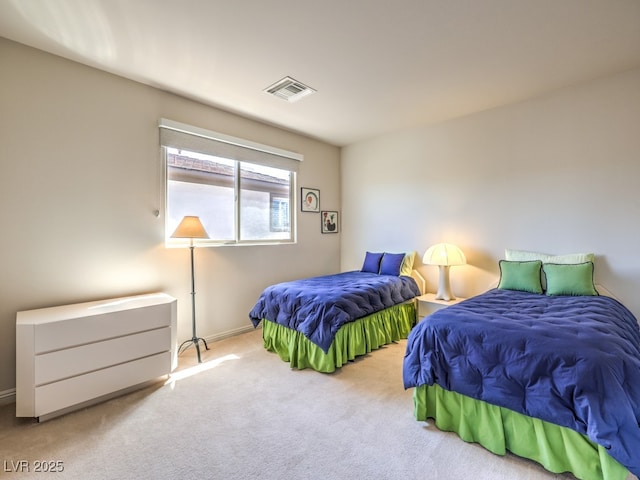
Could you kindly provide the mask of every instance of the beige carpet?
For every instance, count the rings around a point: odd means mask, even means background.
[[[572,479],[571,475],[553,475],[536,464],[512,455],[496,456],[477,445],[465,443],[454,434],[442,432],[433,426],[418,422],[413,417],[411,392],[402,388],[401,371],[405,342],[390,345],[344,367],[334,374],[322,374],[309,370],[293,371],[275,355],[263,350],[259,330],[211,344],[199,369],[191,348],[181,356],[181,366],[171,383],[157,385],[39,424],[29,419],[15,419],[15,405],[0,406],[0,478],[105,479],[350,479]],[[35,461],[61,462],[62,473],[35,473]]]

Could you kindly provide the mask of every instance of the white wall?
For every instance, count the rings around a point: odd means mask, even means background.
[[[191,338],[190,270],[188,249],[165,249],[163,242],[164,217],[155,218],[153,210],[163,211],[163,191],[157,121],[163,117],[304,154],[297,185],[321,189],[322,208],[337,210],[340,204],[339,148],[193,102],[161,91],[10,42],[0,38],[0,243],[0,398],[15,387],[15,317],[16,311],[162,290],[178,298],[179,340]],[[196,276],[198,335],[214,339],[252,326],[247,315],[262,289],[273,282],[339,271],[340,235],[321,235],[319,213],[298,212],[298,241],[296,245],[204,248],[196,250]]]
[[[417,250],[420,258],[430,244],[449,241],[460,246],[467,255],[469,265],[451,268],[451,280],[454,293],[464,296],[480,293],[498,278],[498,261],[506,248],[526,249],[558,254],[590,251],[596,254],[596,280],[617,295],[636,315],[640,316],[640,256],[636,254],[640,232],[639,210],[640,198],[640,69],[579,85],[536,99],[435,125],[402,131],[352,145],[343,149],[341,166],[343,191],[342,270],[359,268],[366,250]],[[419,264],[419,270],[427,276],[429,291],[437,290],[437,268]]]

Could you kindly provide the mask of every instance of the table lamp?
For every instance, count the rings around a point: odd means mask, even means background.
[[[439,243],[428,248],[423,257],[423,263],[427,265],[435,265],[439,266],[439,281],[438,290],[435,298],[447,301],[455,300],[455,296],[452,293],[449,278],[449,266],[462,265],[466,264],[466,258],[462,251],[455,245],[444,243]]]

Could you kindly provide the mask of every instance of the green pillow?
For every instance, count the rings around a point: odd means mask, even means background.
[[[541,275],[542,262],[538,260],[534,261],[514,261],[500,260],[499,265],[501,274],[498,289],[513,290],[542,294]]]
[[[561,264],[545,263],[543,269],[546,280],[547,288],[546,292],[548,295],[598,296],[593,280],[594,266],[593,262],[586,262],[578,264]]]

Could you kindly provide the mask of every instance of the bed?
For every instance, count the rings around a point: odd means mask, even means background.
[[[362,269],[358,270],[285,282],[267,287],[261,294],[249,314],[250,319],[255,327],[262,323],[264,348],[279,355],[282,360],[290,363],[290,367],[299,369],[310,368],[320,372],[331,373],[348,362],[390,343],[406,338],[416,321],[415,297],[421,294],[420,275],[412,269],[415,253],[366,252]]]
[[[574,264],[544,263],[538,260],[514,261],[500,261],[501,279],[496,288],[436,312],[421,320],[409,335],[403,366],[404,388],[413,388],[414,415],[421,422],[434,417],[437,428],[456,432],[465,441],[479,443],[494,453],[504,455],[506,451],[534,460],[554,473],[569,472],[581,479],[624,480],[629,472],[640,475],[640,331],[634,315],[616,299],[599,294],[593,282],[593,261]]]

